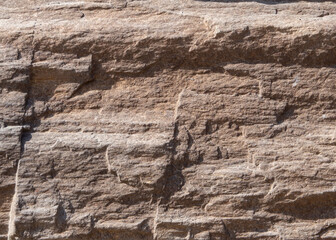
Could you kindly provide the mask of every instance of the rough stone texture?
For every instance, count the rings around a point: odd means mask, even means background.
[[[175,239],[211,240],[218,239],[303,239],[336,239],[336,32],[336,2],[289,2],[165,0],[103,0],[97,1],[53,0],[1,0],[0,8],[0,238],[9,240],[146,239],[168,240]]]

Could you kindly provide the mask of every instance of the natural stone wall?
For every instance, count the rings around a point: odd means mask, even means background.
[[[212,240],[217,239],[336,239],[336,158],[336,2],[313,2],[157,0],[43,1],[3,0],[0,4],[0,239],[10,240],[149,239],[165,240],[178,239]]]

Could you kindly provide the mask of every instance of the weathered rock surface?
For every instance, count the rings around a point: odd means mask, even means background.
[[[129,0],[39,1],[2,0],[0,5],[0,239],[40,240],[113,239],[196,239],[200,240],[225,239],[336,239],[336,3],[326,2],[216,1],[176,0],[172,1],[154,0],[133,1]]]

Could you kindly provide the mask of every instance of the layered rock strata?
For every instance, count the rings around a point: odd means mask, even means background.
[[[197,240],[228,239],[336,239],[336,190],[335,186],[336,164],[336,4],[331,2],[285,2],[164,0],[60,1],[35,1],[3,0],[0,6],[0,239],[41,240],[112,239],[193,239]]]

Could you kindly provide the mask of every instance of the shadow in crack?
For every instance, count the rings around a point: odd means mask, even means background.
[[[29,141],[31,140],[32,136],[30,132],[23,132],[21,136],[21,156],[24,153],[25,149],[25,144]]]

